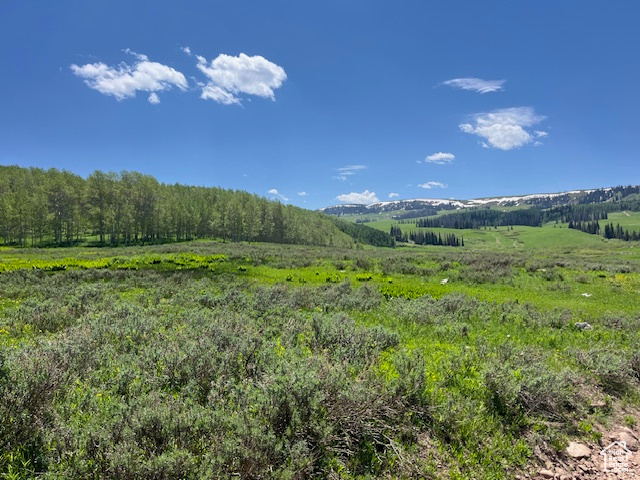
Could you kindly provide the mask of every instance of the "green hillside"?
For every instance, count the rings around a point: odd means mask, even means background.
[[[616,212],[609,214],[608,219],[601,223],[612,223],[614,226],[619,224],[623,229],[627,229],[631,232],[632,231],[640,232],[640,212],[628,211],[624,211],[622,212]]]
[[[322,214],[268,200],[242,191],[225,190],[220,188],[161,184],[153,177],[135,172],[107,173],[96,171],[86,179],[67,171],[0,166],[0,240],[5,245],[30,246],[55,246],[79,244],[100,245],[122,245],[171,242],[198,239],[219,239],[223,241],[252,241],[310,245],[352,246],[357,242],[349,233],[355,235],[360,243],[366,243],[375,236],[374,244],[380,245],[392,243],[389,237],[364,227],[337,226],[333,219]]]

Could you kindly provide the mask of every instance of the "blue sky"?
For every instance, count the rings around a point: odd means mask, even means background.
[[[163,182],[239,189],[313,209],[339,203],[411,198],[466,198],[548,192],[639,183],[640,119],[639,3],[628,1],[418,1],[183,1],[45,1],[3,0],[0,9],[0,164],[66,169],[85,176],[97,169],[108,171],[134,170],[153,175]]]

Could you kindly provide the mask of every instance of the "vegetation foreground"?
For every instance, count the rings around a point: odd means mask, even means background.
[[[5,478],[118,478],[125,479],[230,478],[364,478],[393,477],[509,479],[535,465],[542,455],[556,456],[573,439],[596,442],[610,422],[621,422],[634,429],[640,400],[640,262],[637,255],[603,245],[600,250],[474,251],[436,247],[392,249],[346,249],[234,243],[195,242],[180,244],[114,248],[0,249],[0,477]]]

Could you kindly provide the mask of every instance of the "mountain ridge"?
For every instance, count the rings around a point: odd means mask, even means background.
[[[371,204],[348,204],[329,206],[318,210],[324,213],[337,216],[402,212],[406,213],[422,211],[427,215],[432,215],[441,210],[457,210],[469,208],[512,207],[527,207],[550,208],[558,206],[597,203],[621,200],[630,195],[640,194],[640,186],[619,186],[594,189],[572,190],[564,192],[548,193],[538,193],[522,195],[485,197],[466,200],[460,199],[417,198],[411,199],[376,202]]]

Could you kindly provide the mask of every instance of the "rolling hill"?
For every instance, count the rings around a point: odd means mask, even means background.
[[[640,192],[640,186],[620,186],[614,187],[585,190],[574,190],[566,192],[531,194],[516,196],[492,197],[466,200],[458,199],[413,199],[379,202],[367,205],[359,204],[349,204],[330,206],[319,210],[326,214],[340,216],[355,216],[376,215],[400,219],[434,215],[441,211],[448,210],[458,210],[472,208],[500,208],[515,207],[524,208],[535,207],[543,209],[564,206],[627,201],[636,201]]]

